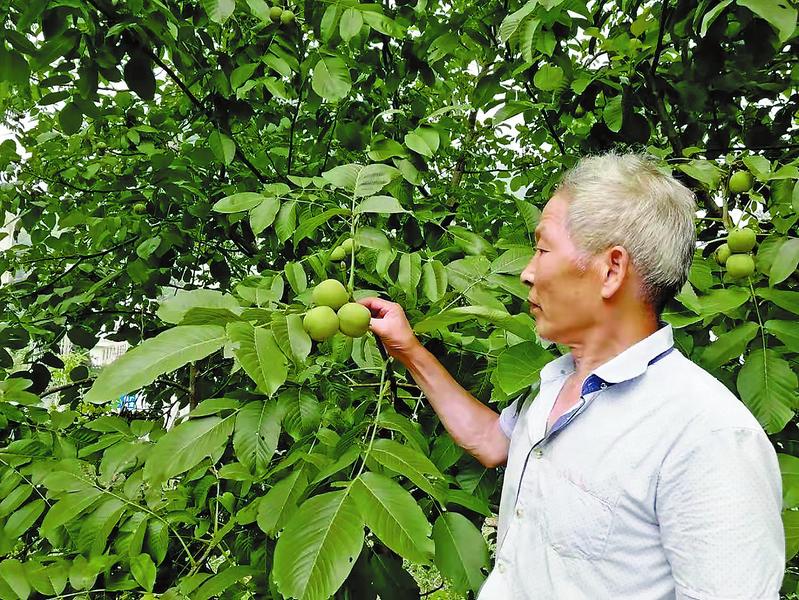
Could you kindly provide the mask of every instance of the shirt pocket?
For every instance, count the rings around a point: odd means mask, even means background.
[[[550,545],[560,556],[589,560],[595,560],[603,557],[616,518],[619,493],[613,486],[592,482],[565,472],[555,472],[547,480],[546,489],[542,490],[547,509],[545,520],[545,531]]]

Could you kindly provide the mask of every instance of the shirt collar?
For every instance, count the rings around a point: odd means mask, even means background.
[[[673,333],[671,325],[666,324],[649,336],[628,348],[593,371],[592,375],[596,375],[598,379],[609,384],[614,384],[633,379],[644,373],[651,362],[673,347]],[[574,363],[572,355],[568,353],[548,363],[541,371],[540,376],[542,382],[561,378],[574,372]]]

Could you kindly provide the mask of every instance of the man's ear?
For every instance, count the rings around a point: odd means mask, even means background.
[[[603,278],[601,291],[603,299],[609,299],[615,295],[624,284],[629,274],[628,270],[630,267],[630,258],[629,254],[625,248],[621,246],[613,246],[604,253],[603,257],[602,274]]]

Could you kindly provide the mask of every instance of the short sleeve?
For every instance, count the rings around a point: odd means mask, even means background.
[[[519,398],[506,407],[500,414],[499,421],[500,428],[508,439],[510,439],[519,416],[519,403],[523,400]]]
[[[705,433],[699,438],[674,448],[665,459],[658,479],[655,508],[660,528],[662,545],[672,569],[678,600],[719,600],[723,599],[778,600],[784,572],[785,550],[784,532],[781,518],[782,496],[780,472],[774,449],[762,429],[730,427]]]

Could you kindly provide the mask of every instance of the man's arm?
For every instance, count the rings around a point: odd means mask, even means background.
[[[780,515],[782,502],[780,474],[774,450],[762,430],[743,427],[726,427],[705,434],[669,454],[663,464],[657,484],[656,508],[663,547],[672,569],[678,600],[719,600],[731,598],[745,598],[755,600],[777,600],[784,570],[785,551],[784,534]]]
[[[372,311],[373,317],[370,324],[372,331],[380,337],[389,354],[404,364],[425,395],[454,441],[487,467],[495,467],[506,463],[510,442],[500,427],[498,414],[483,404],[457,383],[438,360],[424,348],[415,336],[400,305],[376,298],[367,298],[359,301]]]

